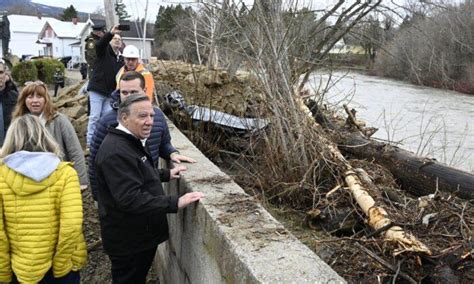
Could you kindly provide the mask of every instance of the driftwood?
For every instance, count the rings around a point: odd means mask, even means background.
[[[373,252],[361,245],[357,243],[353,244],[372,258],[377,261],[385,267],[391,270],[397,274],[399,275],[410,283],[416,284],[417,282],[411,277],[407,274],[401,271],[400,270],[400,266],[396,267],[383,259]],[[395,278],[393,282],[395,282],[396,278]]]
[[[366,125],[361,125],[361,123],[356,120],[355,115],[355,111],[354,109],[350,110],[349,109],[347,105],[343,104],[343,106],[345,110],[348,115],[348,119],[352,125],[353,125],[362,132],[364,131],[362,127]]]
[[[402,188],[417,196],[421,196],[434,193],[437,190],[454,193],[461,198],[469,200],[474,200],[474,174],[453,168],[438,162],[436,160],[420,157],[410,152],[394,146],[367,138],[360,133],[346,131],[327,118],[318,108],[315,102],[309,102],[308,106],[313,116],[318,123],[324,127],[342,133],[340,143],[337,147],[345,154],[349,154],[355,157],[369,160],[373,160],[385,167],[393,174]]]
[[[332,156],[332,160],[339,165],[340,170],[344,175],[345,181],[351,194],[362,210],[367,217],[368,224],[375,230],[379,230],[384,239],[398,244],[401,248],[394,252],[395,255],[408,251],[421,252],[430,255],[432,254],[430,249],[409,232],[405,231],[399,226],[393,225],[385,209],[376,204],[374,200],[366,189],[362,184],[361,180],[350,164],[344,157],[340,151],[333,142],[327,139],[323,136],[320,136],[321,142],[326,151],[330,152]],[[321,127],[314,119],[310,111],[303,101],[297,98],[296,100],[301,110],[306,113],[314,124],[314,127]]]
[[[435,160],[420,157],[408,151],[383,143],[368,139],[357,133],[342,137],[342,143],[338,147],[344,152],[359,158],[363,158],[369,160],[374,160],[379,164],[387,168],[395,177],[402,188],[417,196],[421,196],[434,193],[437,190],[454,193],[461,198],[469,200],[474,200],[474,175],[470,173],[450,167],[440,163]]]
[[[376,205],[374,200],[362,185],[361,182],[356,173],[349,168],[345,175],[345,180],[352,194],[352,195],[368,218],[368,222],[371,227],[376,230],[379,230],[383,228],[389,228],[384,232],[382,232],[385,240],[397,242],[402,248],[394,253],[396,255],[406,251],[411,251],[422,252],[431,255],[430,249],[411,234],[405,231],[400,226],[390,226],[392,223],[388,216],[387,212],[382,208]]]

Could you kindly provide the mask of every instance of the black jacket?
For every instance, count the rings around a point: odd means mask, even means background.
[[[151,249],[160,243],[168,239],[168,226],[166,214],[177,212],[178,196],[165,196],[159,176],[159,171],[154,166],[152,158],[147,148],[143,147],[140,140],[131,135],[111,127],[99,149],[95,162],[98,191],[99,215],[103,246],[108,255],[127,255]]]
[[[107,135],[109,126],[117,123],[117,112],[120,101],[120,97],[118,89],[111,94],[112,102],[112,111],[109,112],[103,115],[96,124],[96,128],[92,140],[90,147],[89,165],[89,178],[94,200],[97,200],[97,189],[96,174],[94,162],[98,150],[106,135]],[[171,145],[171,138],[166,119],[162,111],[158,108],[154,108],[155,113],[151,134],[147,141],[152,158],[155,166],[158,166],[159,156],[169,161],[171,153],[178,151]],[[169,170],[160,170],[161,178],[161,182],[168,182],[170,179],[170,175]]]
[[[2,91],[0,91],[1,95],[0,96],[0,101],[3,108],[3,117],[5,133],[6,134],[8,128],[11,122],[12,113],[16,104],[18,97],[18,93],[17,88],[14,83],[10,80],[5,82],[5,89]],[[0,141],[0,145],[3,144],[3,141]]]
[[[108,97],[116,88],[116,81],[115,76],[124,64],[121,56],[117,56],[110,45],[110,42],[114,36],[109,31],[95,43],[96,53],[96,57],[93,70],[89,81],[87,90],[96,92]]]

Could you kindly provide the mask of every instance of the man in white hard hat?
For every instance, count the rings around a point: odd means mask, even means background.
[[[152,74],[146,69],[140,61],[140,56],[138,48],[132,45],[127,45],[124,49],[122,55],[124,59],[125,64],[118,72],[116,76],[117,90],[119,87],[119,83],[120,79],[125,72],[130,71],[134,71],[138,72],[144,76],[145,80],[145,91],[148,98],[153,101],[154,82]]]

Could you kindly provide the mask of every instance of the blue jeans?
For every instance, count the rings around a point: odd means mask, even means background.
[[[88,147],[91,144],[93,135],[96,127],[96,124],[100,118],[107,112],[112,110],[111,103],[111,98],[109,97],[93,91],[88,91],[89,95],[90,105],[90,112],[87,133],[87,143]]]

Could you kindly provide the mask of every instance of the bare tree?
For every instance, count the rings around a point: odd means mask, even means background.
[[[320,157],[307,147],[313,143],[314,136],[306,133],[308,128],[304,126],[306,114],[301,111],[301,101],[298,95],[305,85],[313,71],[323,66],[329,51],[337,41],[345,35],[370,12],[378,6],[381,1],[356,1],[343,9],[344,0],[339,0],[330,10],[318,10],[302,9],[297,6],[297,1],[288,1],[278,0],[274,1],[262,0],[255,1],[251,9],[246,8],[240,1],[240,5],[229,5],[229,1],[225,1],[220,5],[213,1],[202,2],[202,8],[196,16],[200,24],[194,26],[194,42],[198,42],[197,47],[204,45],[210,66],[224,66],[234,70],[240,62],[245,62],[246,66],[257,76],[261,90],[265,95],[268,107],[272,114],[273,133],[266,138],[270,149],[278,151],[282,156],[285,163],[277,163],[282,171],[297,171],[300,178],[308,168],[314,167],[316,156]],[[334,24],[329,25],[327,20],[335,17]],[[248,9],[245,13],[240,13],[242,9]],[[300,75],[304,75],[303,79],[300,83]]]
[[[384,48],[385,52],[380,57],[376,65],[377,70],[380,74],[410,81],[415,83],[455,89],[468,92],[474,92],[474,86],[471,71],[474,65],[474,36],[471,32],[474,26],[472,14],[474,10],[474,3],[468,1],[457,6],[438,4],[424,7],[425,16],[415,19],[406,19],[406,24],[402,25],[394,40],[388,43]],[[425,7],[431,7],[430,11]]]

